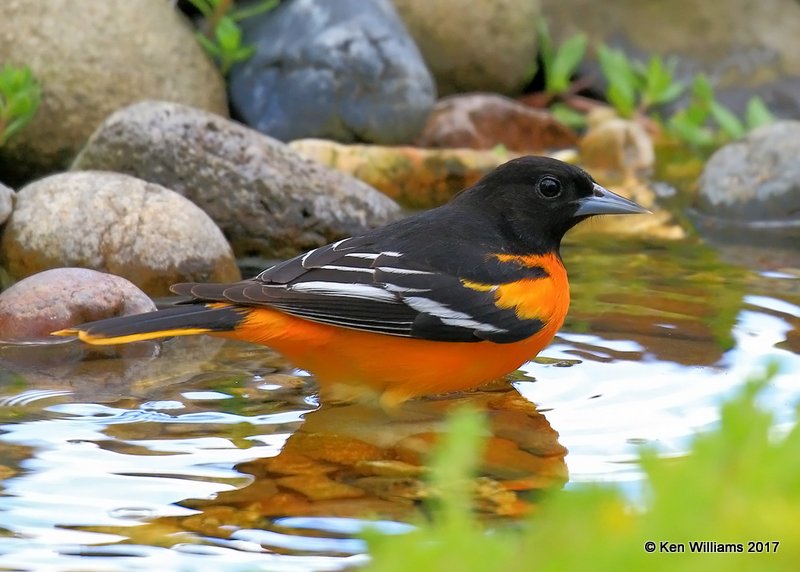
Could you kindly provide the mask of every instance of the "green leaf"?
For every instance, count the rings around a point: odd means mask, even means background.
[[[617,84],[610,83],[606,95],[609,102],[617,111],[622,117],[632,117],[636,109],[636,97],[635,93],[628,84],[622,83]]]
[[[4,115],[8,117],[24,117],[32,114],[35,110],[38,102],[32,98],[21,95],[16,97],[15,97],[8,101],[5,108]]]
[[[692,85],[691,92],[693,97],[698,103],[707,105],[709,106],[714,100],[714,91],[709,78],[704,74],[700,73],[695,76]]]
[[[745,120],[748,130],[751,130],[761,126],[775,122],[775,118],[762,99],[758,96],[754,96],[747,103],[745,114]]]
[[[715,144],[716,140],[711,130],[704,126],[702,122],[698,123],[686,113],[680,112],[672,116],[668,122],[668,126],[671,132],[681,140],[686,142],[696,147],[709,147]]]
[[[686,89],[686,87],[683,83],[675,81],[671,84],[662,92],[660,100],[656,102],[660,104],[667,103],[676,99],[682,95]]]
[[[579,33],[565,41],[558,49],[554,59],[550,68],[546,69],[546,91],[549,93],[563,93],[567,91],[569,87],[572,75],[582,60],[584,56],[588,42],[588,37],[584,33]]]
[[[665,62],[660,56],[652,56],[647,66],[642,65],[638,68],[641,75],[642,95],[642,104],[647,107],[666,103],[678,97],[683,93],[685,86],[674,79],[674,69],[676,64],[674,59]]]
[[[574,129],[582,129],[586,127],[587,123],[586,116],[583,114],[562,103],[557,103],[552,105],[549,109],[550,112],[556,120]]]
[[[744,136],[746,132],[745,127],[741,121],[727,108],[714,100],[710,106],[711,115],[726,135],[733,139],[738,139]]]
[[[621,115],[628,117],[634,113],[636,106],[636,94],[639,81],[633,65],[622,51],[613,49],[605,45],[600,45],[597,52],[602,71],[608,83],[607,97],[609,101]]]
[[[223,53],[231,53],[236,51],[241,45],[241,31],[236,23],[229,16],[223,16],[219,21],[215,30],[215,37],[220,48]]]

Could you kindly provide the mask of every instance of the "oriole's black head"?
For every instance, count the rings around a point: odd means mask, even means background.
[[[509,161],[488,174],[472,187],[453,200],[459,207],[479,210],[482,216],[491,218],[498,227],[503,229],[509,239],[528,252],[557,250],[561,240],[566,232],[578,223],[593,215],[647,213],[647,209],[600,186],[583,170],[573,165],[548,157],[526,156]]]

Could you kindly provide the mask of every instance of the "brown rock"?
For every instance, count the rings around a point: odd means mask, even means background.
[[[186,199],[163,187],[120,174],[95,172],[57,174],[28,185],[17,194],[16,207],[4,231],[2,245],[8,271],[14,278],[22,278],[49,268],[65,266],[79,266],[108,272],[126,278],[151,295],[169,294],[169,285],[183,281],[234,281],[241,278],[230,248],[221,232],[203,211]]]
[[[0,340],[20,340],[47,336],[53,331],[86,322],[111,317],[135,314],[156,310],[155,305],[149,297],[130,282],[118,276],[81,268],[59,268],[38,273],[20,281],[0,295]]]
[[[421,136],[417,139],[417,144],[424,147],[439,147],[489,149],[501,144],[509,150],[520,152],[541,152],[550,149],[572,147],[577,143],[577,135],[573,130],[558,121],[547,111],[532,108],[509,98],[494,94],[475,93],[448,97],[439,101],[430,116]]]

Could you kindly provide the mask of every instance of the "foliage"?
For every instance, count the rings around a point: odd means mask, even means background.
[[[642,449],[640,462],[647,479],[646,507],[633,507],[617,485],[582,486],[554,494],[520,526],[489,529],[473,517],[462,482],[474,470],[482,426],[480,415],[463,412],[450,421],[449,437],[433,460],[432,482],[443,492],[442,506],[432,507],[432,518],[407,535],[383,536],[373,533],[367,538],[373,559],[368,569],[382,572],[412,570],[425,571],[448,570],[473,571],[536,570],[696,570],[706,572],[748,569],[793,570],[800,555],[800,522],[796,517],[800,499],[800,425],[796,422],[788,433],[777,436],[771,415],[758,407],[756,400],[774,371],[745,384],[722,408],[719,428],[694,439],[687,457],[676,459],[659,458],[652,449]],[[690,542],[730,543],[735,553],[693,552]],[[685,549],[684,553],[669,553],[671,544]],[[655,543],[652,554],[645,549],[648,540]]]
[[[675,138],[694,147],[711,147],[741,137],[753,128],[772,122],[774,118],[760,98],[755,97],[748,103],[744,119],[740,119],[722,104],[716,101],[711,83],[705,75],[699,73],[688,86],[678,80],[676,74],[677,59],[653,55],[645,62],[630,57],[623,51],[600,43],[595,51],[607,86],[604,97],[620,116],[646,121],[644,115],[652,116],[665,126],[667,132]],[[548,103],[554,116],[562,122],[575,128],[586,126],[585,112],[595,105],[576,94],[585,86],[573,81],[573,76],[586,54],[588,39],[585,33],[576,33],[556,47],[546,23],[539,19],[537,26],[544,84],[543,101]],[[662,122],[657,113],[666,104],[673,103],[688,91],[691,98],[689,105]]]
[[[569,91],[572,83],[571,78],[578,66],[584,58],[589,38],[583,33],[579,33],[569,38],[558,47],[554,45],[548,26],[543,19],[538,19],[537,30],[539,40],[540,54],[543,68],[546,93],[552,96],[564,94]]]
[[[21,68],[6,64],[0,70],[0,146],[4,145],[9,139],[17,133],[28,123],[32,120],[38,108],[41,98],[41,86],[28,67]]]
[[[606,98],[622,117],[632,117],[637,114],[654,113],[658,107],[676,100],[686,91],[686,86],[675,78],[676,60],[653,55],[647,63],[630,59],[623,51],[600,45],[597,52],[601,68],[608,84]],[[743,122],[726,107],[717,101],[709,78],[703,74],[696,74],[690,88],[690,103],[670,117],[666,122],[667,129],[672,135],[685,142],[698,147],[710,147],[743,137],[750,129],[773,122],[774,118],[760,98],[754,97],[749,101]]]
[[[691,101],[684,109],[680,110],[668,120],[667,125],[670,131],[679,138],[696,146],[705,147],[716,145],[730,139],[742,138],[748,130],[773,122],[774,118],[762,100],[757,96],[748,101],[744,121],[740,120],[728,108],[716,101],[712,85],[707,76],[699,73],[694,79],[691,88]],[[711,121],[719,127],[719,132],[711,126]]]
[[[217,62],[223,75],[227,75],[234,64],[244,61],[251,57],[255,50],[254,46],[246,46],[242,44],[242,33],[238,23],[242,20],[272,9],[277,6],[279,0],[265,0],[250,7],[237,10],[233,10],[233,0],[189,0],[194,7],[203,15],[205,21],[206,33],[198,32],[196,36],[198,41],[203,47]]]
[[[600,45],[597,51],[599,62],[608,83],[607,99],[623,117],[632,117],[636,111],[643,112],[653,107],[674,101],[684,92],[685,86],[676,80],[674,74],[676,63],[674,59],[665,60],[659,56],[653,55],[647,64],[629,59],[623,51]]]

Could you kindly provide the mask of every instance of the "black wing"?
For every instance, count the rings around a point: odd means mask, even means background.
[[[172,289],[177,293],[190,295],[201,300],[228,301],[246,305],[274,307],[286,313],[320,323],[391,335],[442,341],[472,342],[486,340],[502,343],[518,341],[531,336],[543,326],[542,321],[519,319],[513,309],[498,308],[495,304],[495,293],[491,287],[471,288],[464,282],[473,278],[439,269],[411,257],[401,252],[381,248],[367,236],[346,239],[317,249],[269,268],[253,279],[232,284],[179,284]],[[509,282],[515,270],[500,273]]]

